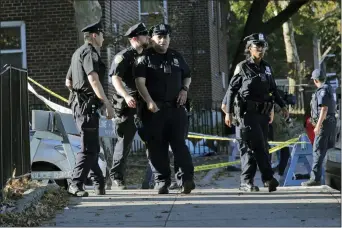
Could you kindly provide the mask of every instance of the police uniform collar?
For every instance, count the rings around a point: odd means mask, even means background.
[[[249,57],[248,61],[251,63],[256,64],[253,58],[251,57]],[[264,64],[264,60],[262,58],[260,61],[260,65],[263,64]]]

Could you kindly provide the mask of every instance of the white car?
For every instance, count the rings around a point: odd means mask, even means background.
[[[69,165],[66,154],[60,141],[47,139],[43,139],[40,144],[35,154],[31,150],[31,167],[32,171],[66,171],[70,170]],[[80,137],[73,135],[68,135],[68,137],[72,146],[72,149],[75,155],[81,150],[80,141]],[[105,177],[106,175],[106,166],[107,166],[104,155],[103,149],[101,148],[99,159],[99,165]],[[55,180],[57,184],[63,187],[67,187],[67,180]],[[30,131],[30,140],[31,142],[34,131]]]

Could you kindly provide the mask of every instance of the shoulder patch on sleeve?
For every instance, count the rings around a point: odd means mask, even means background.
[[[98,61],[98,54],[96,52],[92,52],[92,57],[94,61]]]
[[[324,90],[323,88],[319,93],[319,94],[321,97],[325,96],[326,92],[325,88]]]
[[[114,59],[114,62],[116,65],[120,63],[121,61],[122,63],[123,57],[122,55],[116,55]]]
[[[236,68],[235,68],[233,76],[234,76],[240,73],[241,71],[241,66],[240,65],[236,65]]]

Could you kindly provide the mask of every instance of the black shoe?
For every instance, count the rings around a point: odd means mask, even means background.
[[[193,180],[187,180],[189,181],[184,181],[182,188],[182,193],[186,194],[190,194],[192,190],[196,189],[195,188],[195,184]]]
[[[175,182],[174,182],[170,185],[169,189],[172,190],[178,189],[181,187]]]
[[[305,182],[303,182],[302,181],[301,186],[320,186],[321,185],[320,181],[316,181],[311,179]]]
[[[170,184],[162,183],[156,183],[154,187],[154,189],[158,190],[158,194],[167,194],[169,193],[169,189],[167,188],[171,185]]]
[[[84,187],[80,187],[74,184],[70,184],[68,188],[68,193],[76,197],[85,197],[89,196],[88,192],[87,192],[82,188]]]
[[[268,187],[269,192],[271,192],[276,191],[278,186],[279,186],[279,182],[274,178],[270,179],[272,180],[266,181],[264,182],[264,186],[267,187]]]
[[[241,183],[239,189],[239,190],[247,192],[257,192],[259,191],[259,187],[254,185],[253,183]]]
[[[123,180],[119,180],[117,179],[118,180],[113,180],[113,185],[114,185],[116,189],[123,190],[127,189],[127,188]]]

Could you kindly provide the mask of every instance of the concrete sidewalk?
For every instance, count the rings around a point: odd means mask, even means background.
[[[180,194],[174,191],[167,195],[158,195],[152,190],[142,190],[108,191],[106,196],[92,196],[85,198],[71,198],[71,204],[48,225],[59,226],[79,226],[134,227],[150,227],[154,226],[165,227],[186,227],[205,226],[215,227],[244,226],[249,227],[288,226],[318,226],[325,227],[330,226],[341,227],[340,193],[326,186],[320,187],[280,187],[277,192],[269,193],[263,187],[259,193],[242,193],[237,189],[197,189],[189,195]]]

